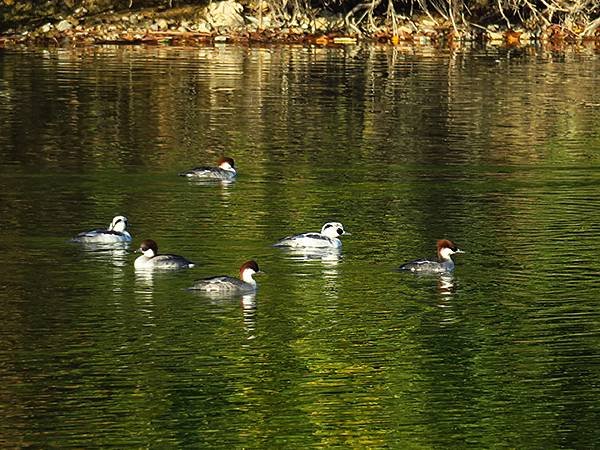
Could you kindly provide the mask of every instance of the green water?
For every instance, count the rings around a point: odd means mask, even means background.
[[[0,276],[0,443],[3,447],[232,448],[592,448],[600,446],[600,264],[597,256],[600,213],[600,58],[590,50],[557,55],[549,52],[404,53],[385,47],[333,49],[224,47],[200,49],[106,47],[67,51],[0,52],[0,254],[4,260]],[[317,230],[328,220],[341,221],[350,233],[338,258],[309,258],[270,247],[279,238],[292,233]],[[184,290],[204,275],[235,274],[242,262],[253,257],[262,266],[255,297],[214,300]],[[162,251],[184,255],[198,264],[195,269],[149,276],[133,272],[133,249],[146,237],[157,241]],[[67,242],[80,231],[107,225],[116,213],[128,215],[134,242],[127,250],[98,251]],[[462,248],[453,277],[417,276],[394,271],[403,261],[432,256],[437,238],[452,238]],[[213,162],[222,153],[235,158],[240,177],[233,184],[194,184],[176,175],[184,169]]]

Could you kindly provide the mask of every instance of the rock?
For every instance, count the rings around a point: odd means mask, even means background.
[[[324,17],[317,17],[314,22],[315,29],[319,31],[324,32],[328,31],[329,29],[330,22],[328,18]]]
[[[533,37],[531,33],[527,32],[523,32],[520,37],[520,40],[524,43],[528,43],[533,40]]]
[[[202,33],[210,33],[212,30],[212,28],[209,23],[208,23],[204,21],[197,23],[194,27],[195,31]]]
[[[257,25],[259,25],[259,19],[255,17],[251,16],[245,16],[246,21],[247,21],[252,24]]]
[[[252,16],[245,16],[246,21],[247,21],[252,24],[258,29],[267,29],[271,27],[272,21],[271,17],[265,14],[262,18],[262,23],[261,23],[259,18]]]
[[[167,20],[161,18],[156,21],[156,24],[159,30],[164,31],[168,29],[169,24],[168,24]]]
[[[81,17],[85,16],[88,12],[86,8],[84,7],[80,7],[76,9],[75,10],[73,14],[73,15],[77,17]]]
[[[63,32],[71,29],[72,28],[72,24],[67,20],[62,20],[56,25],[56,29],[60,32]]]
[[[488,37],[490,41],[495,42],[501,42],[505,40],[504,34],[499,32],[488,31]]]
[[[235,1],[231,0],[226,0],[224,1],[216,2],[209,5],[206,18],[209,24],[214,28],[223,28],[230,29],[242,27],[244,24],[244,19],[242,15],[243,6]]]
[[[44,33],[48,33],[49,31],[53,29],[53,25],[51,23],[47,23],[40,28],[40,32]]]

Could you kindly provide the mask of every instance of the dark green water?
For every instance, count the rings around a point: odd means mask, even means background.
[[[534,53],[413,54],[384,48],[342,49],[269,48],[253,49],[223,47],[202,49],[95,48],[77,51],[0,52],[0,255],[4,258],[0,275],[0,443],[3,447],[232,448],[592,448],[600,446],[600,263],[598,257],[600,206],[600,56],[588,50],[566,54]],[[128,251],[93,251],[67,242],[76,232],[107,225],[116,213],[129,216],[135,246],[144,238],[155,238],[163,251],[181,254],[199,263],[189,271],[142,276],[133,272],[134,255]],[[255,257],[264,271],[256,298],[210,299],[184,291],[198,277],[236,272],[242,261]],[[306,259],[269,246],[289,233],[317,230],[328,220],[342,221],[348,231],[340,258]],[[433,255],[436,238],[452,238],[468,253],[458,256],[453,278],[418,277],[393,271],[404,261]],[[222,153],[236,158],[239,179],[231,185],[197,185],[177,176],[178,171],[212,162]]]

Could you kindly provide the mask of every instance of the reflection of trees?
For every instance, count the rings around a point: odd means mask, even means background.
[[[20,119],[6,121],[13,139],[21,145],[18,155],[46,161],[50,165],[84,162],[98,166],[141,163],[166,164],[197,155],[218,154],[241,148],[277,152],[273,155],[294,157],[295,171],[326,162],[322,158],[349,158],[349,163],[365,155],[348,151],[347,144],[362,144],[359,149],[397,160],[399,149],[405,162],[424,156],[474,162],[528,161],[545,156],[536,144],[545,139],[580,132],[588,123],[591,83],[568,83],[571,66],[562,62],[577,58],[567,54],[557,61],[551,53],[538,55],[540,67],[519,62],[523,55],[490,54],[477,59],[460,54],[450,57],[435,55],[425,58],[391,49],[373,47],[353,52],[340,49],[250,49],[228,47],[190,50],[170,49],[86,49],[79,52],[60,51],[32,60],[30,56],[14,56],[2,67],[9,107],[2,111]],[[324,150],[336,143],[341,153],[301,151],[317,141]],[[570,109],[557,111],[547,105],[563,101]],[[399,144],[381,148],[378,144],[382,138]],[[417,141],[423,134],[433,137],[427,142]],[[465,107],[469,109],[471,121],[465,123]],[[61,137],[61,146],[52,140],[58,133]],[[445,135],[449,145],[439,148]],[[41,76],[57,73],[40,83]],[[34,114],[19,114],[31,108]],[[65,155],[65,146],[73,152]]]

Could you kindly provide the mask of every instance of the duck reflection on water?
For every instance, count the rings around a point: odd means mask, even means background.
[[[84,242],[80,245],[84,253],[85,257],[94,260],[105,262],[109,262],[117,267],[125,267],[128,263],[128,257],[131,252],[128,248],[129,244],[128,242],[118,242],[110,244],[104,243],[95,243]]]
[[[153,294],[154,286],[154,280],[155,272],[148,270],[135,270],[135,294],[145,298],[151,298]]]
[[[315,261],[320,261],[325,264],[332,266],[336,266],[339,262],[342,256],[341,249],[337,248],[303,248],[289,247],[287,248],[282,248],[283,254],[291,260],[300,262]]]
[[[248,292],[244,294],[238,293],[234,294],[221,291],[212,291],[192,290],[188,289],[192,294],[208,300],[212,305],[220,307],[234,302],[239,301],[242,313],[243,326],[246,333],[248,333],[247,339],[253,339],[256,337],[254,334],[256,327],[256,315],[257,309],[256,292]]]
[[[188,178],[188,183],[194,187],[210,189],[219,194],[221,198],[221,206],[227,209],[230,205],[230,199],[233,189],[235,183],[235,179],[229,180],[207,180],[191,178]]]
[[[438,276],[437,283],[437,291],[443,296],[448,297],[452,297],[454,293],[456,288],[453,275],[450,273],[446,273]]]

